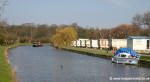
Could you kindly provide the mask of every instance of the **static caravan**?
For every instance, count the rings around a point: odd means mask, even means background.
[[[72,46],[75,47],[77,46],[76,42],[77,43],[76,41],[72,41]]]
[[[127,39],[111,39],[109,43],[109,45],[110,47],[119,49],[120,48],[126,48],[127,46]]]
[[[86,47],[90,48],[91,46],[91,40],[86,40]]]
[[[98,48],[99,47],[98,42],[98,40],[91,40],[91,47],[94,48]]]
[[[71,47],[72,46],[74,46],[74,42],[76,41],[72,41]]]
[[[127,39],[127,48],[129,48],[135,50],[150,50],[150,37],[142,36],[129,36]]]
[[[81,44],[80,40],[77,40],[76,43],[77,47],[80,47],[81,45]]]
[[[87,39],[79,39],[81,43],[80,42],[81,46],[82,47],[86,47],[86,40],[89,40]]]
[[[101,39],[100,38],[99,43],[100,48],[109,48],[109,40],[107,39]]]

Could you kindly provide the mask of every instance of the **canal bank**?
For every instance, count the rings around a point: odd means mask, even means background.
[[[20,82],[117,82],[115,81],[109,80],[110,77],[149,77],[150,75],[150,68],[131,65],[117,64],[111,63],[111,60],[109,59],[100,58],[83,55],[76,53],[63,50],[59,50],[53,47],[49,46],[38,47],[26,46],[19,46],[21,47],[14,48],[10,50],[9,50],[8,54],[11,66],[13,67],[17,66],[18,68],[16,72],[17,74],[18,79],[19,77]],[[138,81],[141,82],[149,82],[147,81]],[[131,81],[127,81],[129,82],[133,82],[132,79]],[[120,81],[123,82],[127,82],[125,81]]]
[[[0,82],[16,82],[17,81],[15,73],[15,69],[13,68],[11,68],[10,63],[8,57],[8,50],[12,48],[14,48],[18,46],[31,45],[28,43],[18,43],[20,44],[15,44],[7,46],[0,46]]]
[[[112,56],[113,58],[113,53],[105,50],[94,49],[84,48],[70,47],[65,47],[61,49],[65,50],[77,53],[90,56],[104,58],[111,59]],[[149,66],[150,68],[150,56],[146,56],[142,55],[140,61],[138,65],[141,66],[139,65]]]

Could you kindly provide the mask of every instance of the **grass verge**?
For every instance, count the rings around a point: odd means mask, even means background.
[[[69,49],[73,50],[86,52],[95,54],[99,54],[106,55],[113,56],[113,53],[105,51],[106,50],[94,49],[83,48],[71,47],[64,47],[65,49]]]
[[[150,57],[148,56],[141,56],[140,60],[149,61],[150,63]]]
[[[113,53],[112,52],[108,52],[108,54],[106,50],[94,49],[83,48],[71,47],[62,47],[65,49],[79,51],[86,52],[94,54],[104,55],[109,56],[113,56]],[[145,61],[146,61],[150,62],[150,57],[148,56],[142,56],[142,54],[140,60]]]
[[[16,80],[14,77],[16,76],[13,76],[12,71],[12,70],[9,63],[8,62],[7,53],[8,49],[13,48],[18,46],[29,45],[31,44],[28,43],[18,43],[20,44],[16,44],[7,46],[0,46],[0,82],[15,82]]]

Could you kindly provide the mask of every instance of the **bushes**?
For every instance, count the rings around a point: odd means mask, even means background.
[[[5,43],[6,37],[4,34],[0,33],[0,45],[3,45],[4,41]]]
[[[72,43],[72,41],[76,40],[77,36],[77,33],[74,28],[70,27],[64,27],[66,28],[62,28],[56,29],[56,34],[52,36],[51,40],[54,46],[59,48],[59,49],[63,47],[64,46],[70,46]]]

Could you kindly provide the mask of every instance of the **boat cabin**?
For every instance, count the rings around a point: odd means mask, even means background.
[[[121,53],[117,55],[116,56],[116,57],[121,58],[137,58],[137,57],[132,55],[129,53]]]
[[[140,57],[141,56],[132,50],[128,48],[121,48],[118,50],[117,51],[112,59],[112,62],[119,63],[132,64],[137,64],[139,61]]]

